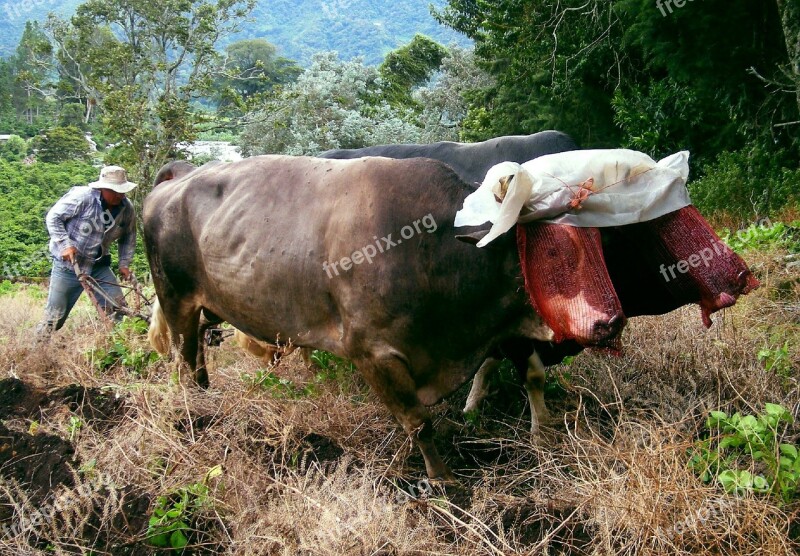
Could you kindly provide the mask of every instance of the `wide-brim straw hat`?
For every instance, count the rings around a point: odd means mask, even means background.
[[[91,187],[97,189],[109,189],[119,193],[127,193],[138,185],[128,181],[125,169],[119,166],[107,166],[101,169],[99,180],[88,184]]]

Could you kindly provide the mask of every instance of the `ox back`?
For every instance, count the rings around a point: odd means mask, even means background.
[[[359,149],[341,149],[329,150],[317,156],[321,158],[348,159],[371,156],[379,156],[398,159],[421,157],[431,158],[445,162],[457,173],[459,177],[473,188],[483,182],[488,170],[496,164],[507,161],[522,163],[547,154],[551,154],[579,149],[573,139],[562,132],[549,130],[527,135],[497,137],[483,142],[473,143],[441,142],[429,144],[406,144],[373,146]]]
[[[201,383],[207,383],[198,331],[200,311],[207,311],[257,339],[327,350],[350,359],[409,434],[415,434],[431,477],[450,475],[433,444],[431,420],[424,406],[435,403],[468,381],[489,353],[505,341],[523,338],[549,339],[551,334],[532,310],[524,292],[513,234],[506,234],[490,249],[479,249],[455,239],[454,216],[471,190],[446,164],[430,159],[395,160],[376,158],[342,161],[280,156],[263,156],[201,168],[181,178],[163,182],[146,198],[144,206],[144,236],[155,288],[175,343]]]

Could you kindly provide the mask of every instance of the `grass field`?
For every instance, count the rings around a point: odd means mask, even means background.
[[[554,418],[536,442],[530,436],[526,397],[508,369],[496,377],[479,416],[461,414],[468,386],[434,408],[440,450],[459,478],[457,486],[426,482],[421,455],[347,362],[317,354],[315,365],[306,366],[296,352],[271,372],[227,341],[211,351],[209,391],[200,391],[178,378],[175,364],[152,356],[141,328],[129,323],[110,336],[85,302],[48,346],[34,346],[31,333],[44,305],[43,289],[8,285],[0,297],[0,549],[3,554],[214,554],[338,555],[439,554],[467,555],[536,554],[685,554],[780,555],[796,553],[800,547],[800,459],[794,476],[792,447],[800,445],[800,427],[784,419],[740,434],[765,441],[756,455],[734,445],[718,450],[721,426],[705,427],[711,411],[766,417],[768,404],[780,404],[796,421],[800,410],[800,265],[786,250],[774,248],[744,254],[763,286],[717,317],[710,331],[701,327],[699,307],[686,307],[665,316],[633,319],[624,333],[625,352],[619,357],[587,352],[549,371],[547,402]]]

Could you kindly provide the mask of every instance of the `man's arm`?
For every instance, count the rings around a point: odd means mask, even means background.
[[[66,225],[67,221],[81,213],[83,209],[84,201],[83,196],[77,191],[73,189],[60,198],[56,203],[48,212],[45,220],[48,233],[55,243],[64,260],[71,260],[78,252],[77,248],[69,237],[67,232]]]

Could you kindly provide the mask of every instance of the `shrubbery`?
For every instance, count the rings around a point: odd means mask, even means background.
[[[781,209],[797,202],[800,198],[800,169],[782,164],[785,153],[768,150],[758,145],[752,145],[737,151],[721,153],[705,170],[703,176],[689,184],[694,204],[706,214],[725,214],[747,219],[753,219],[774,214]]]
[[[78,162],[67,162],[60,164],[39,163],[28,165],[0,160],[0,276],[44,276],[50,271],[50,263],[46,250],[49,239],[44,220],[47,211],[72,185],[84,185],[97,178],[98,170],[90,165]]]
[[[12,134],[8,140],[3,143],[0,143],[0,158],[10,162],[20,161],[24,159],[28,150],[27,142],[19,136]]]
[[[43,162],[56,163],[74,160],[82,161],[87,160],[89,151],[89,144],[81,130],[73,126],[54,127],[35,137],[32,142],[32,147],[36,153],[39,160]]]

